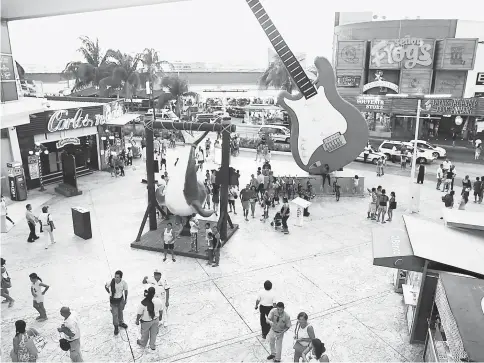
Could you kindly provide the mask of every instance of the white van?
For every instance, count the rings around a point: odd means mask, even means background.
[[[265,125],[260,127],[258,132],[259,136],[261,136],[265,134],[270,134],[271,138],[275,141],[290,143],[290,130],[286,127],[282,126],[270,125]]]

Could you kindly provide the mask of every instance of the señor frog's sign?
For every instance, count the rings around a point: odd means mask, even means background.
[[[48,122],[47,128],[49,132],[64,131],[68,130],[102,125],[106,123],[106,116],[98,114],[90,116],[89,114],[83,114],[83,109],[79,108],[75,113],[74,117],[70,118],[68,116],[70,111],[66,110],[58,110],[53,113]]]
[[[435,39],[426,39],[406,37],[405,38],[388,40],[372,40],[370,60],[370,67],[377,68],[397,68],[412,69],[417,66],[425,68],[432,66],[435,47]]]

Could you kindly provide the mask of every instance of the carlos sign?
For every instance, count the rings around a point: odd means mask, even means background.
[[[106,116],[97,114],[90,117],[89,113],[83,114],[82,108],[79,108],[73,117],[69,119],[68,114],[69,114],[68,110],[59,110],[54,112],[50,118],[48,122],[47,128],[49,132],[65,131],[68,130],[102,125],[106,123]]]
[[[370,63],[370,67],[383,68],[399,68],[400,66],[405,69],[412,69],[418,65],[422,67],[430,67],[433,62],[433,56],[435,45],[435,40],[427,39],[405,37],[405,38],[389,40],[375,40],[372,42]]]

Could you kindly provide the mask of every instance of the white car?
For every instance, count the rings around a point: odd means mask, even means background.
[[[417,147],[420,149],[426,150],[430,150],[435,158],[444,158],[446,155],[446,151],[444,148],[433,145],[430,143],[426,141],[422,140],[417,140]],[[412,147],[415,143],[415,140],[412,140],[404,144],[410,144]]]
[[[261,136],[265,134],[270,134],[271,139],[275,141],[287,143],[290,143],[290,131],[287,127],[275,125],[265,125],[260,127],[258,132],[259,136]]]
[[[406,143],[398,141],[383,141],[378,150],[386,155],[387,159],[393,162],[400,162],[401,152],[402,148],[406,148],[407,154],[409,151],[412,157],[409,159],[413,158],[413,147],[410,143]],[[436,159],[432,151],[419,148],[417,148],[417,163],[431,163]]]
[[[173,111],[164,109],[155,109],[155,114],[157,119],[158,118],[166,120],[179,121],[179,119]],[[153,109],[148,109],[145,114],[145,116],[149,117],[153,115]]]
[[[367,158],[367,163],[371,163],[370,162],[376,165],[379,158],[384,157],[386,158],[386,155],[384,153],[380,152],[377,151],[372,148],[370,148],[370,152]],[[364,162],[364,151],[362,151],[355,160],[358,161]]]

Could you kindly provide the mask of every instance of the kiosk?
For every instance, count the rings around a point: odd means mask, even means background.
[[[22,201],[27,199],[27,188],[26,183],[23,166],[21,162],[17,162],[13,162],[7,163],[7,170],[8,174],[9,186],[11,200],[16,201]]]

